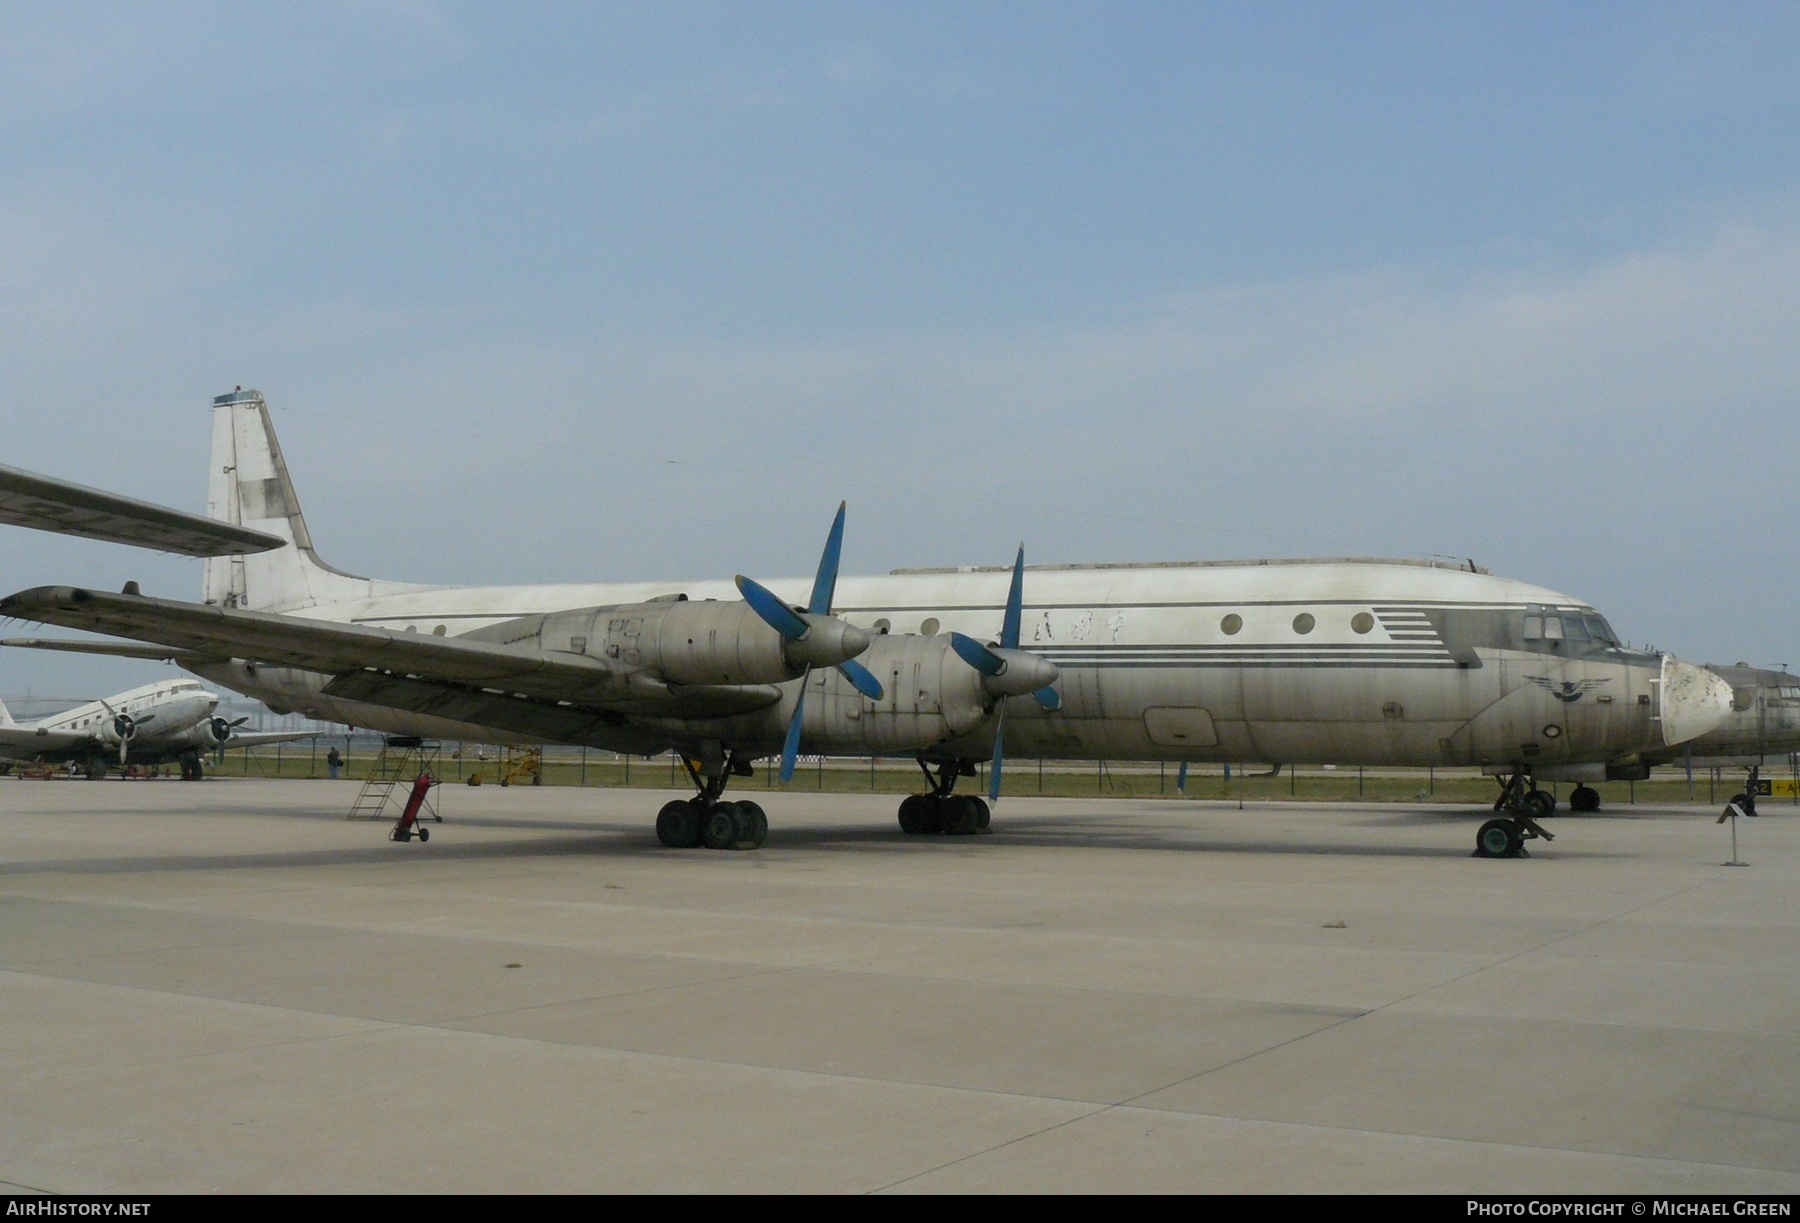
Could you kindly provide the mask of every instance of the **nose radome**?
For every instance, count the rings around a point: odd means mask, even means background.
[[[1663,655],[1659,707],[1663,738],[1666,745],[1673,746],[1704,735],[1722,723],[1731,711],[1733,695],[1729,683],[1712,671],[1684,662],[1671,655]]]

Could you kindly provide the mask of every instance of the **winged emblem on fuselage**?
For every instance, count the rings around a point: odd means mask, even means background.
[[[1543,688],[1561,702],[1572,703],[1579,700],[1583,695],[1611,681],[1606,678],[1593,678],[1576,681],[1567,680],[1559,681],[1540,676],[1525,676],[1527,680]]]

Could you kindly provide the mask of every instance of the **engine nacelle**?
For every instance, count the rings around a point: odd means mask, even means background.
[[[808,667],[829,667],[863,653],[870,639],[864,631],[834,617],[799,613],[809,630],[800,640],[787,640],[765,623],[747,603],[672,600],[552,613],[493,625],[468,634],[468,638],[606,658],[626,671],[644,671],[675,685],[726,685],[778,684],[798,678]]]
[[[885,690],[881,700],[869,700],[836,671],[816,671],[810,681],[803,717],[802,743],[810,750],[855,754],[915,751],[976,733],[989,718],[996,699],[984,690],[983,677],[953,652],[949,636],[896,635],[875,637],[859,660],[878,679]]]
[[[204,751],[210,751],[220,746],[229,738],[230,724],[222,718],[215,717],[198,722],[176,735],[171,736],[159,743],[158,747],[178,751],[188,748]],[[226,732],[224,739],[217,736],[217,728],[223,726]]]

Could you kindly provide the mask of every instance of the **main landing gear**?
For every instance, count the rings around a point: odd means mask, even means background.
[[[942,762],[935,777],[922,755],[917,761],[932,792],[910,796],[901,802],[898,814],[901,829],[905,834],[916,835],[941,833],[951,835],[989,834],[991,814],[987,803],[979,797],[953,794],[958,777],[976,775],[974,762],[965,760]]]
[[[703,775],[692,760],[682,759],[698,791],[696,799],[670,801],[660,811],[655,824],[659,841],[667,848],[758,849],[766,839],[769,824],[764,810],[752,800],[725,801],[721,798],[732,775],[750,776],[752,765],[735,752],[716,771]]]
[[[1492,808],[1501,816],[1484,823],[1477,832],[1475,857],[1529,857],[1524,842],[1531,839],[1554,840],[1554,835],[1535,822],[1550,815],[1555,810],[1555,800],[1548,792],[1539,790],[1527,772],[1519,769],[1512,776],[1501,781],[1501,791]]]

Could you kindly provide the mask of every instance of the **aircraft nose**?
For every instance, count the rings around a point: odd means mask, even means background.
[[[1729,683],[1712,671],[1681,661],[1670,655],[1663,655],[1659,690],[1659,712],[1665,745],[1673,746],[1704,735],[1722,723],[1731,711],[1733,695]]]

